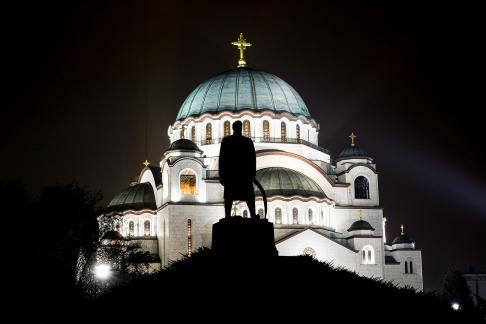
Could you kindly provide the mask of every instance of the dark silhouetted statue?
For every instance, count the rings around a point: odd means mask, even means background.
[[[259,218],[255,212],[255,196],[253,188],[253,181],[256,171],[256,157],[254,145],[251,139],[242,135],[242,121],[237,121],[233,123],[233,135],[228,136],[223,139],[221,145],[219,159],[219,171],[220,183],[224,186],[225,218],[231,217],[231,208],[234,200],[239,200],[246,201],[252,218]]]

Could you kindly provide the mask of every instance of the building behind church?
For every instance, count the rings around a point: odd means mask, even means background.
[[[416,249],[414,240],[401,229],[401,234],[388,243],[385,237],[385,220],[379,198],[378,168],[372,157],[356,143],[356,136],[352,133],[350,145],[334,158],[318,142],[319,124],[311,115],[308,108],[299,94],[293,87],[275,75],[247,67],[243,52],[248,45],[242,36],[235,44],[240,50],[240,60],[237,68],[216,75],[199,84],[184,101],[175,120],[167,131],[170,145],[156,165],[146,164],[139,174],[138,180],[112,199],[104,216],[119,216],[118,230],[125,238],[139,243],[142,249],[152,254],[155,268],[163,267],[200,247],[211,247],[212,225],[224,217],[223,188],[218,179],[218,155],[222,138],[230,135],[232,122],[239,120],[243,123],[243,135],[252,139],[256,148],[257,164],[256,178],[262,184],[268,198],[268,212],[266,216],[274,225],[276,247],[280,256],[310,255],[321,261],[328,261],[364,276],[384,279],[402,286],[407,285],[419,290],[423,289],[421,250]],[[243,217],[250,217],[245,202],[235,203],[234,213]],[[265,218],[261,193],[255,188],[257,213]]]

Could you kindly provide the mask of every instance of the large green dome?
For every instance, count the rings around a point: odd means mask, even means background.
[[[309,112],[304,102],[296,90],[287,83],[275,75],[261,71],[245,68],[239,68],[221,73],[203,82],[194,90],[190,94],[183,103],[177,116],[177,120],[181,120],[191,116],[196,116],[205,113],[218,113],[222,111],[237,111],[248,109],[259,111],[269,110],[278,113],[286,112],[296,116],[301,116],[310,117]]]
[[[308,197],[312,196],[322,198],[326,197],[321,188],[312,179],[297,171],[280,167],[271,167],[262,169],[256,171],[255,177],[260,183],[265,191],[265,192],[268,197],[278,195],[285,196],[301,196]],[[256,195],[261,195],[260,191],[257,188],[255,191]]]

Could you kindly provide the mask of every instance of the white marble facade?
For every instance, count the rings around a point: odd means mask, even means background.
[[[332,160],[328,151],[320,147],[318,142],[319,124],[311,117],[293,112],[290,108],[286,111],[240,107],[216,111],[206,111],[204,106],[200,113],[179,117],[168,129],[168,135],[171,145],[156,165],[143,168],[138,179],[138,184],[148,183],[153,193],[154,203],[151,208],[143,207],[131,208],[129,203],[121,206],[119,200],[110,204],[123,207],[111,213],[121,215],[122,225],[118,228],[124,236],[148,242],[142,247],[158,256],[162,267],[188,253],[188,219],[191,220],[191,250],[211,246],[212,225],[224,216],[223,201],[223,188],[218,181],[218,157],[221,139],[226,135],[232,122],[239,120],[244,123],[244,135],[253,138],[257,154],[257,170],[267,170],[268,179],[277,179],[291,171],[298,174],[298,180],[304,183],[304,188],[292,177],[282,180],[288,188],[268,196],[268,219],[274,223],[276,244],[279,255],[286,256],[309,254],[322,261],[326,261],[368,277],[382,278],[403,285],[408,285],[418,290],[423,289],[421,252],[407,234],[400,235],[394,240],[396,244],[384,244],[383,208],[380,204],[377,167],[372,158],[354,144]],[[234,206],[237,215],[249,216],[246,204],[238,203]],[[261,197],[257,195],[257,212],[264,207]],[[311,192],[305,183],[310,183],[318,189]],[[254,97],[258,98],[258,88]]]

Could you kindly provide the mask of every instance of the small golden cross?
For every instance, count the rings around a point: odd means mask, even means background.
[[[143,163],[144,166],[147,167],[149,167],[147,166],[151,163],[146,159]]]
[[[356,140],[357,137],[354,133],[353,131],[350,136],[348,137],[350,137],[352,141],[351,145],[353,148],[356,144],[355,140]]]
[[[243,33],[240,33],[240,35],[238,41],[230,43],[235,46],[239,49],[240,53],[240,59],[239,59],[237,67],[245,67],[246,65],[246,61],[244,57],[244,50],[246,50],[246,47],[250,47],[253,45],[252,44],[247,42],[243,35]]]
[[[236,216],[237,209],[236,204],[234,204],[233,209],[233,216]]]
[[[401,230],[401,235],[404,235],[404,225],[403,224],[400,226]]]

